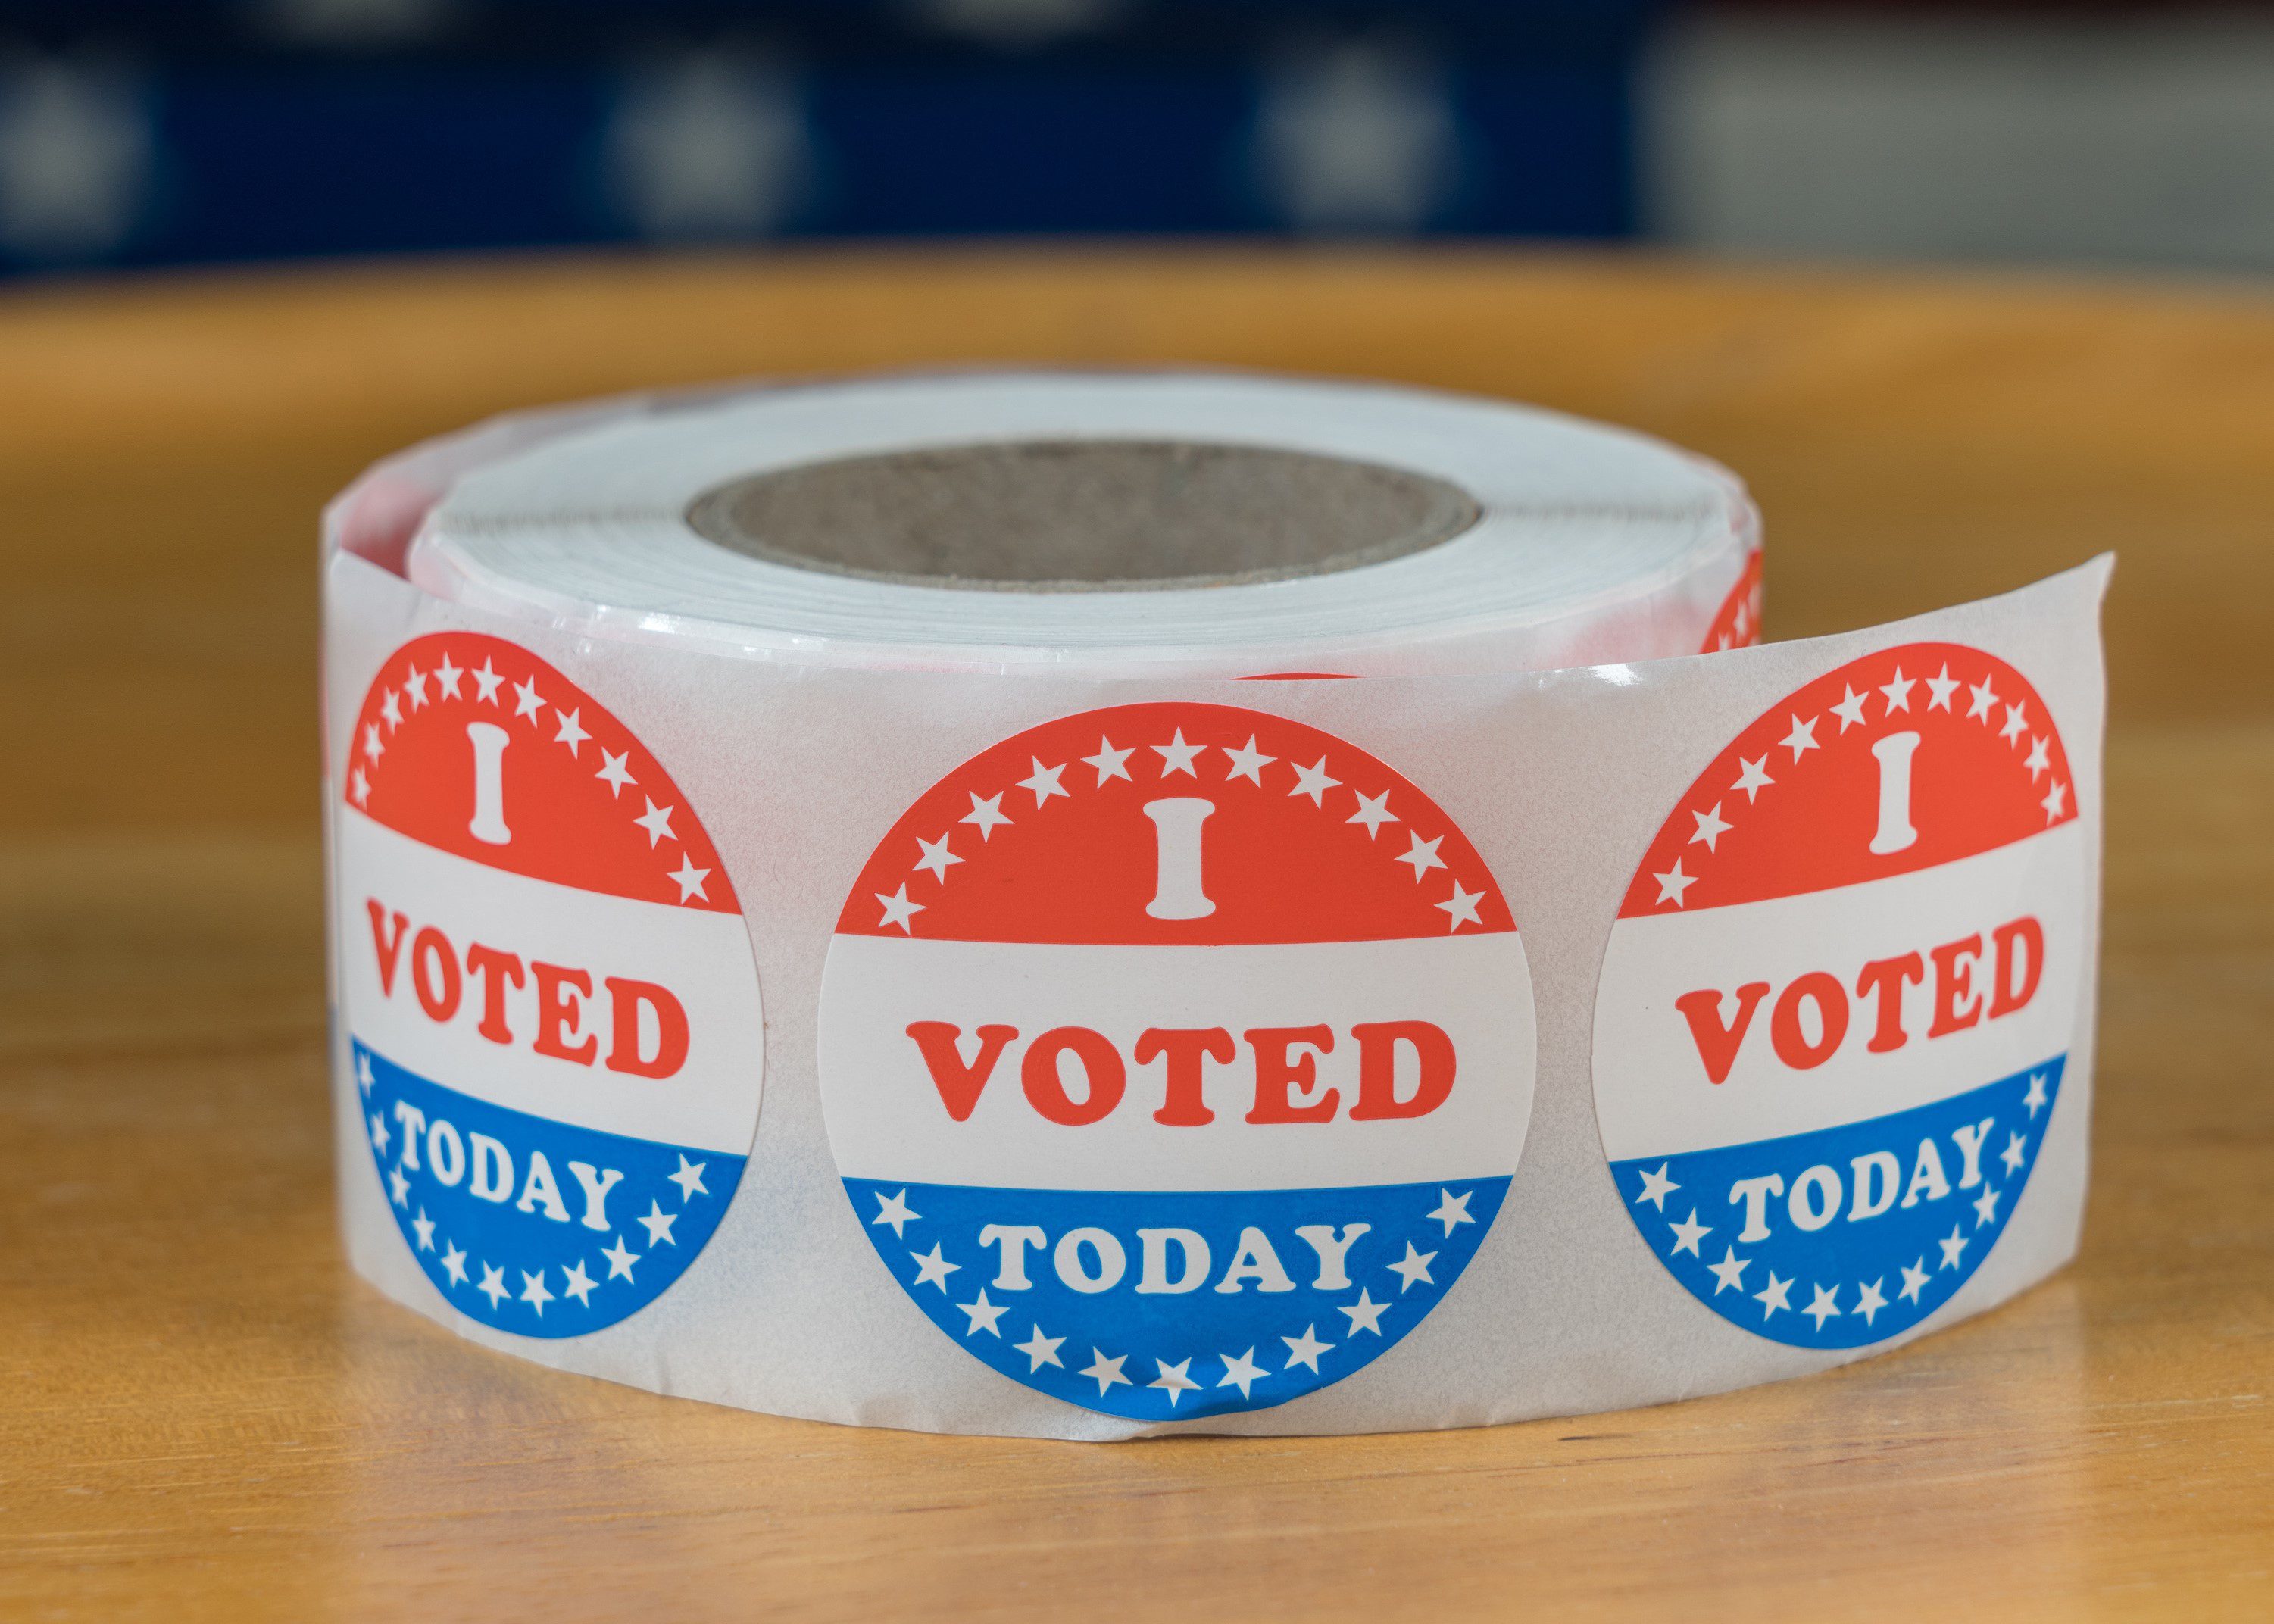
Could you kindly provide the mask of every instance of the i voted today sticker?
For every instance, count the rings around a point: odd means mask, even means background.
[[[1594,1071],[1599,1124],[1623,1206],[1661,1262],[1698,1301],[1746,1331],[1799,1347],[1853,1349],[1901,1334],[1947,1302],[1993,1250],[2032,1173],[2059,1096],[2084,976],[2084,906],[2090,862],[2063,743],[2039,694],[2006,661],[1956,643],[1913,643],[1861,658],[1806,686],[1761,716],[1699,776],[1653,840],[1626,895],[1606,954],[1596,1008]]]
[[[1708,653],[1755,645],[1760,641],[1761,613],[1763,606],[1763,553],[1757,546],[1747,554],[1739,579],[1726,594],[1701,643],[1700,651]]]
[[[1351,1375],[1409,1334],[1455,1284],[1499,1210],[1525,1134],[1534,1071],[1533,1008],[1523,950],[1507,905],[1476,850],[1423,791],[1365,751],[1315,728],[1244,707],[1170,702],[1098,710],[1034,727],[976,756],[924,793],[885,838],[851,890],[826,964],[821,1012],[821,1083],[827,1132],[855,1214],[892,1275],[945,1335],[999,1373],[1067,1402],[1134,1420],[1162,1421],[1273,1406]]]
[[[337,958],[365,1137],[410,1254],[453,1306],[486,1326],[535,1337],[570,1337],[614,1323],[656,1299],[702,1251],[738,1186],[755,1132],[762,1072],[762,1025],[755,965],[732,885],[698,819],[665,770],[621,722],[528,651],[494,636],[454,633],[419,637],[390,655],[371,686],[356,723],[337,822]]]

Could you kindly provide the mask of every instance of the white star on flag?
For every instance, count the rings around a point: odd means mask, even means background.
[[[709,1195],[703,1176],[708,1162],[690,1162],[683,1154],[678,1154],[678,1169],[666,1177],[669,1181],[680,1185],[682,1205],[697,1194]]]
[[[1351,1334],[1354,1335],[1362,1329],[1381,1336],[1380,1317],[1390,1304],[1374,1303],[1364,1288],[1356,1304],[1342,1306],[1337,1309],[1352,1320]]]
[[[2046,1090],[2047,1078],[2044,1073],[2032,1073],[2029,1079],[2028,1087],[2023,1101],[2032,1119],[2049,1102]]]
[[[2046,795],[2040,803],[2047,814],[2048,823],[2055,822],[2066,813],[2067,788],[2061,781],[2055,779]]]
[[[2026,1139],[2020,1132],[2010,1132],[2007,1146],[2000,1154],[2000,1160],[2010,1173],[2018,1174],[2026,1157]]]
[[[1412,1242],[1407,1240],[1404,1258],[1384,1267],[1401,1277],[1401,1295],[1417,1283],[1434,1283],[1428,1267],[1437,1255],[1435,1252],[1418,1252]]]
[[[1903,1283],[1898,1293],[1899,1297],[1916,1302],[1922,1300],[1921,1295],[1930,1278],[1922,1256],[1916,1266],[1904,1266],[1902,1269]]]
[[[619,1237],[614,1237],[610,1247],[602,1249],[601,1255],[608,1260],[608,1277],[612,1279],[620,1277],[630,1282],[634,1280],[633,1266],[640,1259],[641,1255],[629,1251]]]
[[[1449,934],[1456,932],[1464,922],[1482,926],[1476,906],[1486,895],[1482,892],[1467,893],[1457,880],[1449,898],[1436,902],[1433,906],[1449,913]]]
[[[1714,1294],[1716,1297],[1724,1290],[1733,1289],[1742,1289],[1743,1271],[1749,1266],[1750,1259],[1736,1258],[1732,1246],[1725,1246],[1725,1256],[1721,1261],[1706,1266],[1715,1275],[1717,1282]]]
[[[1938,676],[1924,680],[1931,694],[1927,708],[1931,710],[1937,709],[1952,710],[1951,701],[1954,691],[1962,685],[1958,680],[1951,678],[1946,662]]]
[[[897,1236],[904,1236],[906,1222],[920,1220],[921,1215],[911,1210],[907,1204],[906,1190],[888,1197],[880,1192],[874,1192],[879,1206],[878,1213],[870,1221],[871,1227],[890,1224]]]
[[[1758,760],[1746,760],[1741,756],[1741,776],[1731,786],[1732,793],[1742,791],[1747,794],[1749,806],[1756,801],[1759,789],[1772,786],[1774,782],[1765,771],[1768,756],[1766,753]]]
[[[958,821],[976,825],[983,842],[991,838],[991,829],[996,826],[1008,824],[1013,821],[999,809],[1003,793],[999,793],[983,801],[974,792],[968,792],[973,809]]]
[[[1187,744],[1179,727],[1170,744],[1149,747],[1163,756],[1162,778],[1178,772],[1198,778],[1193,760],[1207,747]]]
[[[502,1269],[485,1263],[481,1265],[483,1277],[477,1289],[490,1299],[493,1312],[502,1300],[511,1295],[504,1281]]]
[[[595,776],[611,786],[612,798],[619,798],[622,788],[635,784],[636,780],[628,771],[629,750],[621,754],[611,754],[602,748],[603,764]]]
[[[366,756],[374,762],[383,755],[383,747],[376,723],[366,724],[364,733],[364,751]]]
[[[1066,1338],[1045,1336],[1037,1322],[1028,1342],[1012,1345],[1019,1351],[1026,1354],[1030,1361],[1030,1373],[1037,1372],[1045,1363],[1064,1369],[1063,1362],[1057,1352]]]
[[[1999,736],[2010,743],[2016,741],[2019,736],[2027,731],[2024,705],[2021,703],[2008,703],[2006,707],[2007,718],[1999,730]]]
[[[907,895],[906,883],[901,883],[893,894],[875,893],[876,899],[882,906],[884,911],[878,927],[898,925],[907,934],[912,936],[912,918],[915,914],[924,910],[926,905],[912,901]]]
[[[1666,1196],[1683,1187],[1669,1178],[1670,1162],[1665,1162],[1656,1170],[1640,1169],[1643,1186],[1634,1199],[1634,1205],[1648,1199],[1662,1215]]]
[[[1092,766],[1096,773],[1096,786],[1101,787],[1111,778],[1133,782],[1126,763],[1136,747],[1115,748],[1108,737],[1102,736],[1099,754],[1082,758],[1085,764]]]
[[[456,700],[461,697],[459,684],[460,679],[465,674],[464,668],[454,666],[446,652],[441,662],[432,673],[442,695]]]
[[[1864,712],[1865,698],[1850,686],[1843,685],[1843,700],[1832,708],[1832,712],[1841,718],[1841,731],[1842,734],[1851,726],[1864,725],[1867,719]]]
[[[1804,723],[1796,714],[1792,718],[1792,729],[1781,743],[1792,751],[1795,763],[1808,750],[1822,748],[1814,738],[1814,728],[1819,718],[1811,718]]]
[[[677,838],[675,832],[671,829],[669,821],[676,804],[659,807],[651,799],[642,795],[647,810],[643,816],[632,821],[648,833],[651,850],[665,838]]]
[[[1660,890],[1653,906],[1663,906],[1670,901],[1678,907],[1683,906],[1686,890],[1696,882],[1698,876],[1689,876],[1683,872],[1681,861],[1678,857],[1668,871],[1653,873],[1653,877],[1659,882]]]
[[[1969,685],[1971,702],[1967,719],[1978,719],[1989,722],[2000,700],[1994,691],[1991,678],[1986,678],[1979,685]]]
[[[1350,823],[1365,825],[1370,840],[1376,837],[1381,823],[1401,821],[1397,816],[1388,811],[1386,805],[1390,792],[1385,791],[1376,797],[1370,798],[1360,793],[1355,793],[1359,808],[1346,822]]]
[[[480,703],[497,703],[499,688],[503,680],[502,675],[494,671],[491,660],[486,658],[483,666],[470,673],[478,686],[477,702]]]
[[[1300,794],[1311,798],[1314,806],[1322,807],[1325,790],[1339,786],[1340,781],[1325,773],[1324,759],[1322,756],[1319,762],[1307,768],[1296,763],[1297,784],[1289,793],[1291,796]]]
[[[659,1244],[677,1244],[671,1230],[678,1214],[667,1214],[663,1213],[658,1201],[651,1198],[650,1212],[635,1219],[648,1231],[648,1243],[651,1248]]]
[[[409,1180],[400,1166],[389,1171],[388,1183],[393,1204],[407,1210],[409,1204]]]
[[[368,1054],[358,1053],[357,1060],[357,1074],[360,1088],[367,1094],[374,1085],[375,1081]]]
[[[990,1304],[983,1287],[973,1303],[955,1304],[968,1320],[966,1336],[975,1335],[983,1329],[999,1339],[1001,1334],[997,1324],[1007,1307]]]
[[[1820,1332],[1828,1318],[1840,1316],[1842,1312],[1837,1306],[1838,1287],[1827,1288],[1815,1284],[1811,1289],[1813,1294],[1811,1303],[1801,1312],[1815,1320],[1817,1330]]]
[[[429,1218],[422,1207],[410,1222],[417,1237],[417,1249],[423,1252],[433,1251],[433,1237],[435,1226],[433,1221]]]
[[[1789,1309],[1788,1292],[1794,1282],[1790,1280],[1780,1280],[1772,1268],[1769,1273],[1767,1284],[1761,1292],[1753,1294],[1753,1299],[1764,1304],[1764,1321],[1769,1320],[1779,1309]]]
[[[1891,715],[1897,710],[1909,710],[1910,691],[1917,683],[1918,679],[1907,679],[1898,665],[1890,682],[1880,686],[1879,690],[1886,697],[1886,713]]]
[[[367,805],[370,791],[369,780],[365,769],[359,765],[352,770],[350,775],[351,797],[360,806]]]
[[[545,1305],[555,1299],[553,1295],[546,1289],[543,1282],[544,1269],[532,1273],[521,1270],[525,1284],[519,1299],[531,1304],[538,1316],[541,1318]]]
[[[1268,1372],[1254,1361],[1254,1347],[1237,1356],[1220,1356],[1225,1366],[1224,1372],[1216,1384],[1218,1387],[1237,1385],[1239,1388],[1243,1400],[1250,1399],[1253,1382],[1267,1378]]]
[[[921,855],[915,867],[918,871],[930,871],[937,881],[943,883],[948,867],[961,863],[964,860],[952,851],[950,845],[953,831],[946,831],[936,841],[927,841],[917,836]]]
[[[465,1265],[467,1254],[454,1244],[446,1241],[440,1264],[455,1285],[467,1284],[468,1275]]]
[[[410,701],[413,712],[423,707],[428,702],[425,686],[427,673],[422,673],[413,666],[407,670],[403,686],[403,692]]]
[[[370,1138],[376,1152],[383,1154],[390,1143],[392,1135],[381,1113],[374,1112],[370,1115],[367,1120]]]
[[[1939,1240],[1938,1244],[1942,1251],[1941,1268],[1953,1269],[1959,1267],[1962,1255],[1969,1243],[1961,1228],[1954,1223],[1951,1235]]]
[[[581,1259],[564,1269],[564,1285],[561,1296],[573,1298],[584,1307],[590,1307],[590,1295],[598,1284],[588,1275]]]
[[[707,868],[698,868],[692,863],[691,856],[683,853],[681,867],[666,876],[679,885],[681,893],[679,899],[683,905],[692,899],[708,900],[704,883],[711,870]]]
[[[1449,1237],[1454,1229],[1460,1224],[1470,1224],[1477,1222],[1468,1212],[1468,1203],[1474,1192],[1467,1192],[1456,1198],[1449,1191],[1441,1187],[1441,1201],[1438,1207],[1425,1216],[1442,1223],[1444,1235]]]
[[[909,1256],[919,1266],[914,1285],[933,1284],[945,1295],[947,1275],[960,1269],[961,1266],[945,1260],[942,1244],[937,1243],[929,1253],[916,1253],[911,1250]]]
[[[1315,1324],[1307,1326],[1300,1337],[1280,1337],[1288,1346],[1289,1358],[1284,1369],[1292,1369],[1298,1363],[1305,1365],[1315,1374],[1319,1372],[1318,1360],[1321,1355],[1331,1349],[1333,1345],[1316,1339]]]
[[[2047,737],[2032,734],[2031,746],[2023,763],[2029,770],[2033,782],[2050,767]]]
[[[1721,802],[1717,801],[1710,809],[1692,812],[1697,827],[1689,843],[1693,844],[1702,843],[1707,846],[1710,853],[1716,853],[1719,835],[1728,831],[1733,825],[1721,817]]]
[[[1697,1212],[1694,1207],[1687,1219],[1669,1226],[1676,1238],[1672,1251],[1678,1252],[1686,1251],[1702,1259],[1699,1244],[1705,1237],[1712,1232],[1713,1227],[1698,1223]]]
[[[1419,884],[1428,868],[1442,868],[1447,866],[1437,854],[1443,836],[1424,842],[1418,834],[1409,831],[1411,845],[1409,851],[1396,860],[1413,866],[1415,881]]]
[[[1191,1380],[1188,1373],[1191,1360],[1190,1357],[1173,1365],[1162,1359],[1155,1359],[1159,1374],[1156,1380],[1148,1384],[1149,1387],[1164,1390],[1173,1410],[1184,1391],[1196,1390],[1200,1384]]]
[[[1973,1204],[1977,1218],[1977,1229],[1988,1226],[1995,1222],[1997,1207],[2001,1192],[1985,1183],[1983,1192]]]
[[[1887,1305],[1882,1289],[1882,1276],[1859,1286],[1859,1300],[1853,1312],[1859,1314],[1865,1320],[1867,1327],[1872,1325],[1876,1313]]]
[[[395,689],[388,689],[383,696],[380,707],[380,716],[388,724],[390,733],[398,728],[403,719],[399,695]]]
[[[1028,778],[1020,781],[1019,786],[1032,792],[1038,808],[1053,795],[1070,798],[1070,793],[1063,787],[1060,778],[1065,770],[1065,764],[1045,768],[1037,757],[1030,757],[1033,771]]]
[[[1109,1360],[1101,1350],[1094,1348],[1092,1364],[1078,1373],[1096,1380],[1101,1398],[1111,1385],[1131,1385],[1129,1380],[1121,1372],[1128,1356],[1118,1356]]]
[[[1225,747],[1224,753],[1231,759],[1225,780],[1244,777],[1261,787],[1261,768],[1275,761],[1276,757],[1262,754],[1258,750],[1256,738],[1252,734],[1246,745],[1236,750]]]
[[[515,687],[516,703],[514,714],[516,718],[526,717],[533,718],[546,706],[531,678]]]

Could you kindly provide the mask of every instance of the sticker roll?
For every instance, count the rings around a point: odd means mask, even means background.
[[[380,1289],[493,1349],[659,1391],[833,1422],[1058,1438],[1422,1429],[1626,1407],[1803,1373],[1892,1347],[2004,1301],[2074,1255],[2084,1197],[2097,903],[2103,560],[2007,597],[1844,636],[1759,646],[1760,526],[1734,475],[1646,437],[1516,406],[1396,388],[1216,374],[967,374],[632,398],[501,420],[380,463],[327,512],[325,729],[341,1208],[351,1261]]]

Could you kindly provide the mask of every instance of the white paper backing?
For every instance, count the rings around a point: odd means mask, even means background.
[[[718,1232],[678,1283],[632,1319],[582,1337],[540,1342],[494,1331],[454,1312],[407,1253],[364,1139],[344,1033],[334,1045],[342,1221],[354,1267],[383,1290],[479,1342],[561,1368],[670,1393],[795,1417],[966,1432],[1096,1440],[1189,1428],[1234,1433],[1333,1433],[1474,1425],[1652,1403],[1804,1373],[1862,1356],[1782,1347],[1716,1318],[1669,1278],[1630,1222],[1604,1160],[1590,1071],[1598,970],[1621,898],[1658,823],[1705,764],[1768,703],[1860,654],[1923,638],[1971,644],[2012,663],[2033,681],[2070,748],[2082,840],[2099,850],[2104,690],[2097,613],[2111,566],[2102,560],[2010,595],[1866,631],[1701,657],[1540,673],[1270,683],[808,668],[575,635],[433,598],[365,558],[335,552],[326,562],[325,734],[329,783],[342,782],[357,707],[382,660],[409,637],[440,629],[483,631],[522,643],[632,725],[702,813],[749,920],[768,1026],[763,1109],[748,1173]],[[1012,733],[1076,710],[1163,698],[1238,703],[1277,712],[1343,736],[1425,786],[1488,862],[1520,921],[1537,1013],[1539,1062],[1529,1131],[1506,1204],[1457,1286],[1406,1339],[1359,1373],[1279,1407],[1155,1427],[1078,1408],[1002,1379],[938,1334],[883,1267],[847,1199],[823,1124],[815,1063],[821,969],[847,888],[884,830],[945,771]],[[2067,1075],[2036,1169],[1992,1257],[1917,1335],[1992,1306],[2063,1265],[2075,1252],[2086,1183],[2097,886],[2081,900],[2085,980]]]

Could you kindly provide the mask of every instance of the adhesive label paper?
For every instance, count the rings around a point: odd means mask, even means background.
[[[1901,1334],[1946,1303],[1990,1255],[2024,1192],[2059,1094],[2086,974],[2086,907],[2091,860],[2060,735],[2037,690],[2008,663],[1958,643],[1912,643],[1853,661],[1795,692],[1746,728],[1683,796],[1634,875],[1608,944],[1596,1004],[1594,1079],[1602,1139],[1625,1210],[1663,1264],[1703,1304],[1748,1332],[1799,1347],[1850,1349]]]
[[[998,1372],[1047,1394],[1122,1417],[1155,1422],[1269,1407],[1352,1375],[1407,1335],[1453,1286],[1500,1209],[1529,1119],[1535,1047],[1531,987],[1515,921],[1480,855],[1425,792],[1360,748],[1311,726],[1231,705],[1162,702],[1092,710],[1029,729],[975,756],[919,798],[876,849],[845,903],[825,966],[818,1060],[826,1129],[855,1214],[892,1276],[945,1335]]]
[[[755,966],[733,886],[692,808],[630,730],[550,666],[505,639],[456,632],[413,640],[388,658],[359,708],[337,824],[338,966],[365,1137],[404,1244],[451,1305],[486,1326],[535,1337],[571,1337],[623,1320],[666,1289],[703,1249],[735,1192],[753,1139],[761,1086],[763,1030]]]

